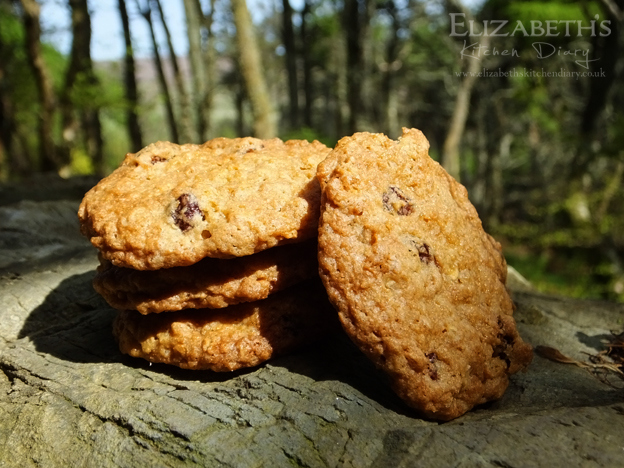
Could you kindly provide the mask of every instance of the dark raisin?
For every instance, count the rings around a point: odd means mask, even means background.
[[[422,245],[418,246],[418,254],[420,259],[423,263],[428,264],[432,263],[434,261],[434,257],[431,253],[429,244],[423,243]]]
[[[192,228],[195,220],[198,215],[203,221],[205,218],[199,206],[198,201],[194,195],[190,194],[183,194],[177,199],[178,205],[172,214],[173,219],[176,225],[184,232]]]
[[[260,150],[264,148],[264,145],[262,144],[257,144],[259,145],[254,144],[252,145],[246,149],[243,150],[244,153],[252,153],[258,150]]]
[[[511,363],[507,353],[508,349],[513,347],[514,338],[504,332],[504,328],[502,320],[498,319],[498,325],[500,330],[497,336],[498,343],[493,347],[493,352],[492,357],[501,359],[505,362],[508,368],[510,367]]]
[[[409,240],[410,247],[414,248],[414,251],[410,248],[410,252],[417,252],[421,262],[427,265],[432,264],[432,263],[439,267],[439,265],[435,256],[432,252],[431,247],[426,243],[420,243],[414,240]]]
[[[388,211],[394,211],[401,216],[407,216],[413,213],[415,209],[411,201],[398,187],[390,186],[388,190],[383,194],[382,201],[384,208]]]
[[[511,361],[508,356],[506,352],[504,351],[506,348],[499,345],[494,348],[493,357],[496,358],[500,359],[505,362],[507,368],[509,368],[511,364]]]
[[[166,161],[167,159],[160,156],[157,156],[155,155],[151,157],[151,163],[154,164]]]
[[[399,209],[397,213],[402,216],[406,216],[410,215],[413,211],[414,210],[413,205],[409,204],[406,204]]]
[[[435,352],[431,352],[431,353],[426,354],[426,356],[429,360],[430,363],[429,368],[429,375],[432,380],[438,380],[438,376],[437,365],[436,363],[438,360],[437,354]]]

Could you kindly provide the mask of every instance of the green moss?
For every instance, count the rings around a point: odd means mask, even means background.
[[[608,279],[611,274],[610,265],[603,263],[593,266],[585,257],[588,252],[564,252],[546,251],[539,253],[530,252],[517,247],[507,247],[505,251],[505,256],[509,265],[513,266],[517,271],[530,281],[539,292],[567,296],[576,298],[622,300],[622,295],[618,295],[613,289],[613,280]]]
[[[306,127],[301,127],[301,128],[284,133],[281,137],[284,140],[297,139],[302,140],[306,140],[310,142],[317,140],[331,148],[335,147],[336,141],[326,136],[320,134],[313,129]]]

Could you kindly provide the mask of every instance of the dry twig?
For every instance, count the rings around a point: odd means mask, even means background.
[[[624,380],[624,332],[618,334],[612,333],[612,337],[606,345],[606,349],[594,355],[588,354],[588,362],[581,361],[568,357],[555,348],[544,346],[538,346],[535,350],[541,356],[552,361],[568,364],[572,364],[587,370],[602,382],[612,387],[616,388],[608,378],[611,373],[616,374],[620,379]]]

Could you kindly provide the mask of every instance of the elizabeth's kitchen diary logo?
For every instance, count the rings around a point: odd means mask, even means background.
[[[567,47],[557,46],[548,41],[548,38],[566,37],[575,39],[600,36],[605,37],[611,34],[611,21],[607,20],[600,21],[598,14],[588,23],[578,20],[553,20],[541,21],[535,20],[530,22],[501,20],[486,20],[479,22],[472,20],[466,20],[465,13],[451,13],[450,18],[450,37],[464,37],[464,45],[460,53],[462,59],[467,58],[478,59],[489,56],[499,56],[520,57],[522,52],[515,48],[498,48],[492,38],[512,37],[519,36],[535,38],[532,44],[532,53],[536,59],[542,60],[557,56],[571,57],[578,66],[589,70],[590,64],[600,59],[591,57],[591,49],[588,45],[573,47]],[[570,44],[577,42],[570,40]]]

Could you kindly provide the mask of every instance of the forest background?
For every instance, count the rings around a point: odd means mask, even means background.
[[[157,140],[199,143],[218,136],[246,136],[319,139],[331,147],[343,136],[359,131],[383,132],[396,139],[403,126],[420,128],[431,142],[430,155],[466,186],[487,231],[502,242],[508,262],[543,292],[624,301],[624,0],[577,1],[473,0],[256,0],[246,5],[245,0],[111,0],[122,28],[107,33],[122,46],[119,60],[93,59],[93,16],[104,3],[91,0],[0,0],[0,185],[52,172],[64,178],[112,172],[126,154]],[[66,25],[45,16],[53,7],[66,13]]]

